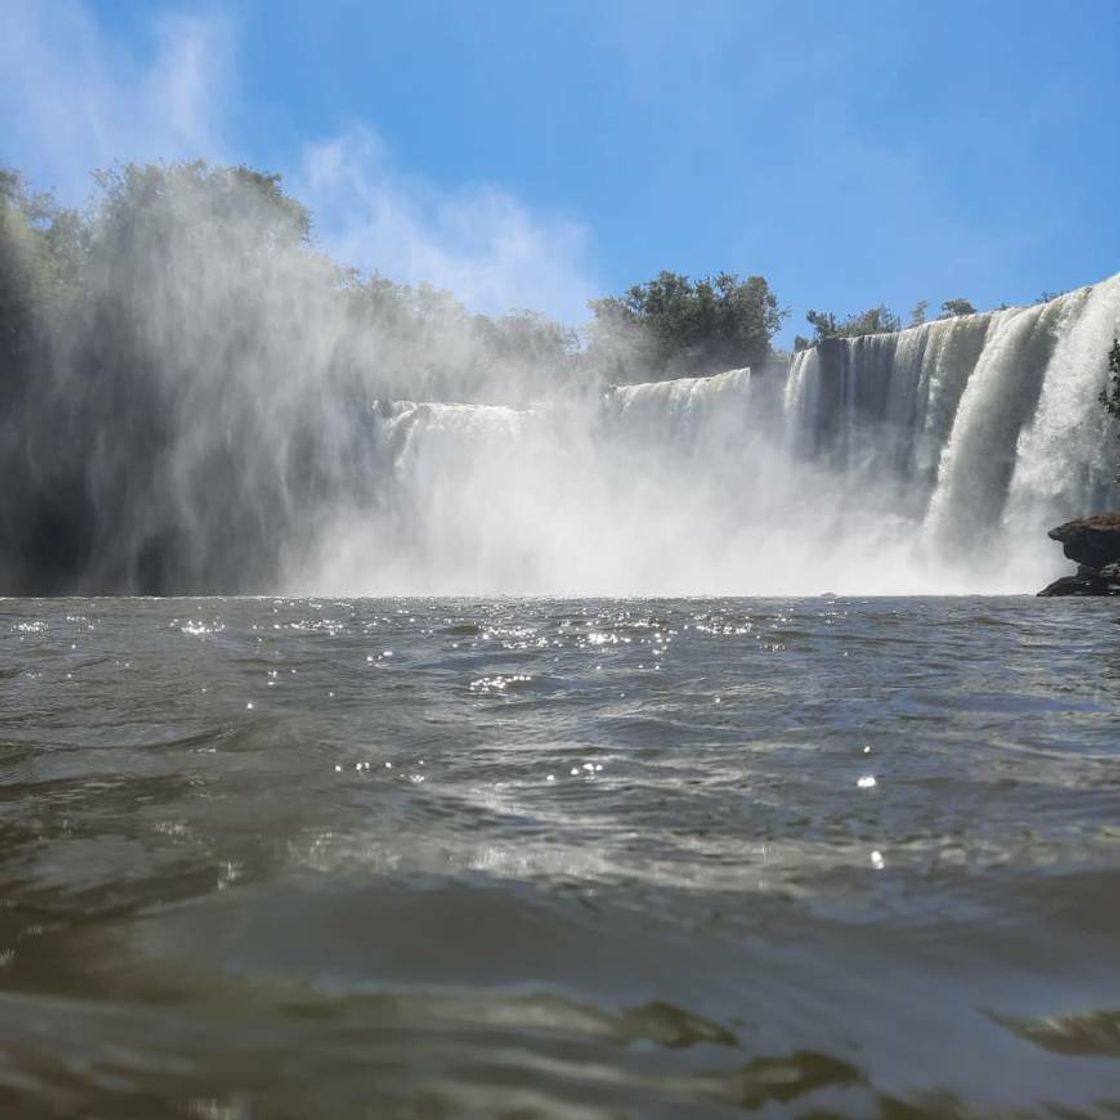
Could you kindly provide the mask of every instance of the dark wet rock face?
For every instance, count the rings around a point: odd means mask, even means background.
[[[1059,578],[1040,591],[1038,595],[1044,597],[1069,596],[1103,596],[1120,594],[1120,581],[1112,583],[1103,579],[1096,573],[1079,573],[1075,575],[1065,576]]]
[[[1047,536],[1062,543],[1064,556],[1079,563],[1076,574],[1061,577],[1039,592],[1039,596],[1107,596],[1120,595],[1120,513],[1108,513],[1071,521],[1050,530]]]
[[[1091,568],[1098,569],[1107,564],[1120,561],[1120,513],[1109,513],[1070,521],[1049,531],[1048,537],[1062,543],[1065,557]]]

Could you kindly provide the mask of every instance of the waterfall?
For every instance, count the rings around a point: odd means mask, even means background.
[[[409,481],[413,485],[423,485],[422,475],[441,457],[454,456],[470,458],[480,440],[488,440],[514,452],[525,425],[537,415],[535,410],[521,410],[502,405],[459,404],[437,402],[396,401],[375,403],[372,410],[382,422],[377,429],[377,440],[383,451],[382,467],[387,467],[397,482]]]
[[[1115,459],[1100,449],[1112,447],[1109,421],[1097,398],[1105,382],[1101,355],[1107,352],[1120,327],[1120,275],[1090,290],[1079,313],[1059,339],[1051,358],[1037,409],[1020,434],[1004,519],[1007,529],[1019,536],[1067,517],[1070,513],[1116,505],[1120,499],[1112,485],[1116,470]]]
[[[738,430],[740,434],[746,422],[751,388],[751,370],[737,369],[709,377],[682,378],[612,387],[605,395],[605,402],[618,429],[645,436],[657,434],[675,443],[697,436],[714,425]]]
[[[896,333],[829,342],[794,357],[787,387],[787,422],[802,447],[849,475],[855,485],[905,484],[910,512],[919,523],[927,563],[1003,570],[1013,587],[1043,578],[1054,567],[1046,558],[1043,530],[1056,521],[1116,503],[1109,487],[1112,473],[1109,423],[1096,398],[1106,381],[1108,348],[1120,328],[1120,275],[1034,306],[942,320]]]
[[[371,411],[371,488],[377,499],[341,513],[311,573],[293,581],[301,589],[375,593],[728,594],[1019,592],[1036,590],[1064,565],[1043,531],[1057,521],[1113,505],[1113,430],[1097,398],[1106,381],[1108,348],[1120,329],[1120,275],[1041,304],[936,321],[899,332],[826,342],[794,355],[787,367],[610,387],[597,399],[574,397],[529,408],[432,402],[382,402]]]
[[[931,500],[927,525],[932,534],[953,549],[988,538],[999,523],[1014,468],[1019,434],[1037,407],[1046,372],[1062,326],[1084,300],[1083,292],[1036,307],[1001,313],[990,321],[984,348],[967,379],[939,465],[937,487]]]

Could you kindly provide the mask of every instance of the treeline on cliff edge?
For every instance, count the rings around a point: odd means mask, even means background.
[[[98,351],[104,365],[134,358],[137,307],[128,305],[129,284],[152,259],[159,261],[163,287],[174,293],[182,266],[198,263],[197,255],[178,253],[180,234],[204,227],[231,235],[229,244],[218,238],[207,268],[223,272],[222,284],[239,284],[248,296],[267,277],[269,257],[294,253],[304,258],[306,284],[318,286],[343,309],[348,326],[377,338],[376,380],[385,394],[409,398],[482,399],[495,394],[526,400],[566,383],[619,383],[710,374],[743,366],[762,369],[774,354],[772,341],[788,314],[764,277],[724,272],[694,280],[667,270],[619,295],[590,301],[591,322],[580,333],[530,309],[495,317],[471,313],[452,293],[398,283],[376,273],[366,277],[328,258],[314,242],[310,212],[282,189],[280,176],[240,167],[213,168],[202,162],[124,166],[94,175],[96,194],[85,210],[61,208],[49,194],[32,191],[18,173],[0,168],[0,358],[6,381],[19,380],[33,363],[47,361],[59,322],[98,321]],[[799,348],[827,338],[901,329],[900,318],[882,306],[842,318],[827,312],[809,311],[814,338],[796,340]],[[945,315],[973,312],[966,300],[943,303]],[[914,310],[910,326],[925,319],[925,303]]]

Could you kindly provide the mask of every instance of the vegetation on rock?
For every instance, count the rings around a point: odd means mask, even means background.
[[[814,329],[814,336],[810,339],[800,336],[795,339],[794,350],[802,350],[831,338],[843,338],[895,332],[901,329],[900,318],[883,304],[840,320],[833,313],[811,310],[807,312],[806,319]]]
[[[815,346],[830,338],[847,338],[895,332],[904,329],[900,317],[883,304],[840,319],[834,313],[811,310],[807,312],[806,319],[814,329],[813,337],[797,336],[794,341],[794,350],[799,351]],[[940,320],[977,313],[975,308],[967,299],[955,298],[942,302]],[[927,300],[921,300],[914,307],[907,327],[916,327],[926,324],[929,304]]]
[[[471,312],[454,294],[396,282],[376,273],[366,277],[329,259],[313,240],[310,211],[284,190],[280,176],[243,167],[215,167],[196,162],[126,166],[95,174],[96,196],[83,212],[61,208],[49,195],[34,193],[16,172],[0,169],[0,365],[9,379],[27,365],[37,344],[42,360],[58,324],[107,318],[137,323],[147,309],[137,281],[143,273],[167,294],[191,285],[186,269],[195,268],[236,289],[244,305],[261,296],[280,257],[298,266],[300,297],[345,319],[348,339],[333,355],[339,361],[353,359],[357,335],[377,345],[376,379],[387,396],[527,400],[574,380],[621,382],[713,373],[737,366],[761,367],[771,355],[771,341],[786,315],[764,277],[725,272],[695,280],[668,271],[617,296],[590,301],[593,318],[584,336],[536,311],[519,310],[495,317]],[[111,354],[124,337],[110,329],[96,344],[103,361],[115,366],[132,361],[128,353]],[[237,330],[244,343],[260,320],[252,314]],[[125,315],[126,292],[141,298]],[[119,297],[111,310],[105,302],[110,289]]]

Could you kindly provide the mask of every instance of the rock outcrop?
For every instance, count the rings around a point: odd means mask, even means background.
[[[1064,556],[1079,563],[1076,574],[1061,577],[1039,592],[1039,596],[1107,596],[1120,595],[1120,513],[1108,513],[1071,521],[1050,530],[1047,536],[1062,543]]]

